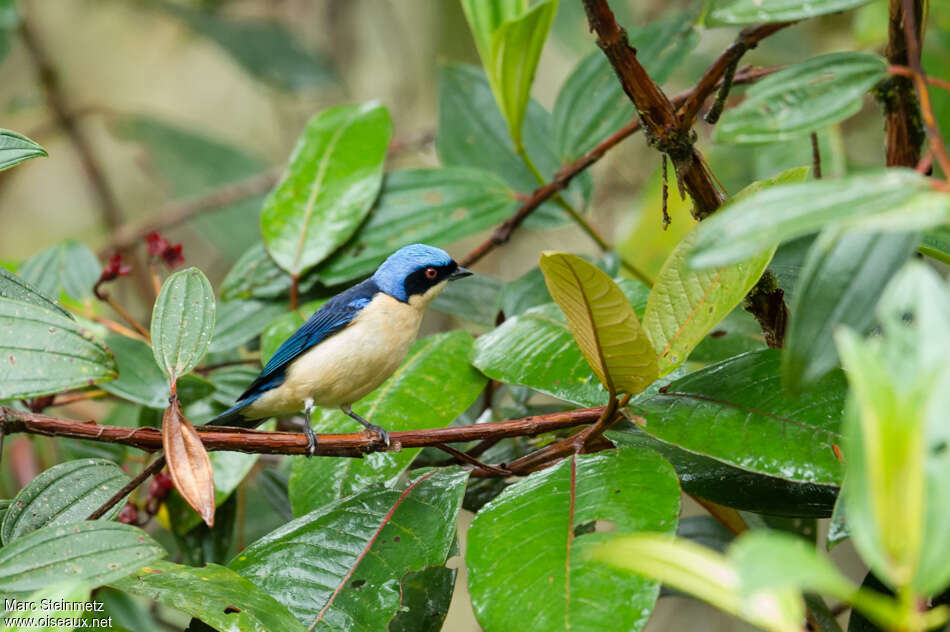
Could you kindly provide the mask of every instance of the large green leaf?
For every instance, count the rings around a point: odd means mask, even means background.
[[[485,275],[476,274],[467,278],[464,284],[450,283],[444,291],[437,296],[430,305],[431,309],[488,327],[493,327],[497,322],[499,310],[499,295],[503,285],[501,281]]]
[[[415,169],[392,172],[386,176],[381,194],[369,218],[347,244],[321,264],[315,271],[320,281],[327,285],[338,284],[371,274],[382,261],[400,247],[416,242],[442,246],[453,243],[474,233],[490,228],[514,213],[517,203],[512,192],[502,179],[484,170],[459,167],[448,167],[439,169]]]
[[[30,139],[16,132],[0,128],[0,170],[6,169],[32,158],[40,156],[47,156],[46,150]],[[4,30],[5,22],[10,19],[11,13],[15,16],[15,9],[0,6],[0,47],[5,47],[6,37]]]
[[[795,481],[839,485],[844,465],[837,458],[834,447],[842,442],[839,429],[847,388],[843,374],[835,370],[800,397],[791,397],[781,388],[781,351],[765,350],[744,354],[707,367],[664,386],[656,393],[635,398],[630,408],[632,412],[646,418],[645,431],[661,440],[748,471]]]
[[[733,24],[740,25],[764,22],[775,22],[799,20],[846,10],[868,3],[871,0],[769,0],[765,2],[758,0],[718,0],[707,17],[706,22],[711,25],[722,24]]]
[[[115,378],[117,369],[115,360],[110,351],[95,341],[75,322],[59,313],[33,304],[0,297],[0,361],[0,399],[23,398],[59,392],[67,389],[87,386]]]
[[[468,363],[473,341],[471,334],[458,330],[421,339],[414,344],[402,366],[382,385],[353,406],[354,410],[369,421],[395,431],[447,426],[467,409],[485,387],[486,379]],[[404,449],[393,452],[378,452],[366,455],[362,459],[342,458],[297,459],[294,463],[289,484],[289,494],[295,515],[301,515],[377,482],[392,483],[404,472],[418,453],[420,449]],[[354,432],[361,426],[337,409],[323,409],[313,424],[316,431],[321,433]],[[452,376],[447,381],[438,376]]]
[[[441,632],[446,614],[451,604],[458,570],[440,566],[434,566],[406,575],[400,582],[400,589],[402,596],[402,607],[399,613],[390,623],[388,628],[389,632]]]
[[[949,195],[930,192],[928,180],[911,169],[891,168],[833,180],[816,180],[769,187],[728,205],[700,224],[689,264],[697,268],[718,267],[746,259],[785,241],[812,233],[830,225],[852,225],[904,231],[923,226],[915,221],[912,226],[908,219],[920,219],[919,211],[931,212],[935,207],[939,215],[945,214],[939,203]],[[925,208],[921,208],[920,202],[926,202]]]
[[[88,247],[71,240],[67,240],[62,243],[40,252],[23,262],[19,270],[20,276],[47,295],[57,298],[62,291],[75,300],[84,300],[91,297],[93,288],[101,273],[101,268],[96,257]]]
[[[215,329],[215,303],[214,294],[209,281],[197,268],[190,268],[173,273],[164,283],[153,307],[151,325],[151,340],[156,363],[173,382],[196,366],[207,350]]]
[[[574,340],[562,311],[557,305],[549,303],[526,311],[514,318],[509,318],[499,327],[476,340],[472,363],[490,378],[507,383],[527,386],[566,401],[583,406],[604,405],[608,399],[607,391],[597,379]],[[622,280],[617,284],[636,311],[642,311],[649,290],[641,282]]]
[[[286,305],[282,302],[277,302],[251,299],[245,300],[228,300],[219,305],[214,334],[208,350],[212,352],[226,351],[244,344],[253,339],[263,332],[271,322],[286,310]]]
[[[946,529],[950,511],[947,480],[950,475],[950,457],[947,447],[950,437],[944,417],[950,390],[950,293],[937,274],[920,263],[909,267],[892,281],[876,310],[884,334],[864,341],[851,330],[841,330],[835,338],[853,392],[846,418],[844,455],[847,465],[848,492],[845,498],[845,509],[853,543],[876,575],[895,589],[910,585],[919,594],[934,595],[950,584],[950,536]]]
[[[476,616],[484,629],[494,632],[524,630],[526,621],[537,632],[571,629],[577,631],[614,629],[641,630],[648,619],[660,587],[654,581],[632,578],[590,558],[589,552],[603,540],[604,533],[591,533],[591,523],[609,521],[616,533],[632,533],[645,530],[675,533],[679,508],[679,489],[673,469],[660,456],[648,451],[623,450],[598,455],[569,457],[553,467],[533,474],[511,485],[479,511],[469,530],[466,561],[469,572],[469,588]],[[517,554],[513,554],[503,543],[517,542]]]
[[[630,99],[624,92],[609,61],[602,51],[597,50],[584,57],[576,66],[560,89],[553,109],[554,131],[559,154],[565,162],[575,160],[636,117],[636,111]],[[698,32],[692,27],[696,17],[690,12],[682,12],[628,32],[628,39],[637,52],[637,58],[657,83],[663,83],[698,42]]]
[[[385,630],[401,606],[399,580],[408,573],[444,564],[455,540],[456,522],[468,474],[455,467],[428,473],[414,480],[404,489],[372,488],[324,506],[290,522],[250,545],[229,563],[229,567],[256,584],[283,604],[311,630]]]
[[[838,486],[802,482],[745,470],[653,437],[632,424],[622,424],[608,432],[608,437],[618,444],[640,450],[655,450],[675,467],[683,491],[740,510],[792,518],[826,518],[832,514],[839,491]]]
[[[193,9],[190,5],[163,1],[156,6],[177,17],[191,29],[215,42],[251,75],[276,87],[289,90],[300,90],[321,87],[333,82],[336,78],[330,58],[322,53],[309,50],[307,45],[299,40],[292,31],[278,21],[257,16],[253,19],[238,20],[226,17],[210,10]]]
[[[147,178],[158,186],[157,194],[178,199],[203,196],[220,187],[244,180],[267,169],[269,163],[253,153],[254,143],[244,143],[238,148],[208,135],[207,131],[176,126],[162,120],[139,115],[118,119],[115,132],[121,137],[140,144],[147,152]],[[201,242],[210,241],[221,251],[233,257],[239,256],[254,244],[259,244],[260,236],[257,220],[261,204],[265,194],[261,192],[202,212],[190,219],[188,223],[200,237]]]
[[[4,515],[0,535],[5,546],[40,527],[51,525],[60,525],[83,521],[130,480],[114,462],[101,459],[80,459],[58,464],[41,473],[19,492]],[[121,508],[118,504],[106,518],[111,518]]]
[[[142,596],[185,612],[220,630],[239,630],[243,632],[303,632],[305,628],[288,609],[253,583],[228,568],[213,564],[197,568],[157,560],[129,576],[110,583],[113,587],[131,594]]]
[[[0,298],[6,298],[29,303],[52,310],[56,311],[66,317],[73,318],[71,314],[51,298],[25,280],[10,272],[4,268],[0,266]]]
[[[849,52],[824,55],[784,69],[753,85],[740,105],[726,110],[715,129],[715,141],[727,143],[766,143],[779,141],[810,133],[834,124],[860,111],[864,94],[880,81],[888,76],[886,60],[876,55]]]
[[[573,336],[593,372],[612,396],[622,392],[633,394],[639,393],[658,377],[656,359],[652,343],[639,322],[632,306],[616,283],[598,267],[575,256],[563,253],[543,253],[539,265],[551,295],[564,313]]]
[[[0,592],[8,596],[20,596],[41,588],[65,577],[85,581],[93,588],[124,576],[145,565],[166,555],[165,551],[146,533],[139,528],[108,521],[88,521],[65,525],[46,526],[21,537],[0,549]]]
[[[163,409],[167,407],[169,393],[168,382],[160,368],[156,365],[152,348],[145,342],[118,334],[111,333],[105,338],[105,342],[115,355],[118,371],[118,378],[103,384],[102,388],[113,395],[155,409]]]
[[[692,230],[673,250],[661,269],[650,295],[643,323],[656,349],[660,375],[665,375],[684,362],[692,351],[707,334],[741,302],[743,298],[759,279],[774,254],[774,249],[765,248],[736,263],[712,270],[692,270],[687,263],[687,258],[702,234],[698,227]],[[784,183],[803,181],[807,174],[807,168],[802,167],[786,171],[771,179],[753,183],[738,193],[725,208],[740,203],[761,190]]]
[[[791,307],[791,318],[785,342],[782,367],[784,382],[793,392],[820,378],[838,364],[833,335],[835,328],[844,325],[862,333],[873,321],[875,305],[886,284],[911,255],[919,242],[919,233],[881,233],[862,231],[839,231],[831,229],[822,234],[809,251]]]
[[[488,65],[491,55],[491,48],[493,35],[504,22],[515,19],[528,10],[529,0],[461,0],[461,4],[471,30],[478,51],[485,65]]]
[[[439,77],[439,118],[436,146],[441,163],[446,166],[467,166],[480,168],[498,175],[519,193],[529,194],[541,184],[516,153],[504,120],[496,107],[489,83],[483,71],[467,65],[454,64],[441,67]],[[527,153],[542,175],[549,180],[563,162],[554,147],[551,118],[541,105],[532,100],[527,107],[523,129],[524,142]],[[550,200],[543,205],[526,220],[526,226],[545,227],[563,224],[567,216]],[[561,194],[576,207],[583,207],[590,198],[592,183],[589,174],[585,172],[576,178]]]
[[[293,275],[300,275],[322,261],[353,235],[368,213],[380,189],[386,152],[392,128],[387,109],[375,102],[357,106],[338,106],[325,110],[311,119],[296,145],[285,175],[265,202],[261,217],[262,237],[269,253],[282,268]]]
[[[516,148],[523,148],[522,129],[526,109],[530,98],[530,92],[541,51],[557,9],[557,0],[547,0],[535,5],[529,10],[515,19],[504,22],[492,35],[490,60],[485,66],[497,103],[508,125],[509,133]]]

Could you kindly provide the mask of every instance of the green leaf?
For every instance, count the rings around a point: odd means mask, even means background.
[[[0,128],[0,170],[4,170],[35,157],[48,155],[45,149],[30,139],[16,132]],[[0,7],[0,30],[0,47],[5,48],[5,37],[4,28],[11,15],[11,11],[15,13],[15,9]]]
[[[746,260],[709,271],[692,270],[687,263],[688,256],[703,233],[698,227],[692,230],[674,249],[661,269],[650,295],[643,323],[657,351],[660,376],[666,375],[686,360],[691,352],[708,333],[737,306],[762,275],[774,253],[774,249],[764,249],[751,254]],[[784,183],[804,180],[807,174],[807,167],[788,170],[771,179],[751,184],[735,196],[720,213],[760,191]]]
[[[455,538],[456,522],[468,473],[456,468],[447,468],[431,472],[416,479],[403,490],[379,488],[369,489],[319,508],[286,524],[252,544],[229,563],[229,567],[272,595],[311,630],[384,630],[400,609],[399,580],[408,573],[445,563]]]
[[[272,321],[286,310],[286,304],[277,302],[249,299],[251,300],[231,300],[223,302],[218,308],[213,339],[209,346],[209,351],[214,352],[226,351],[242,345],[250,341],[262,333]]]
[[[707,24],[712,25],[726,24],[741,25],[763,22],[777,22],[799,20],[846,10],[866,4],[871,0],[770,0],[766,3],[759,0],[718,0],[706,19]]]
[[[1,63],[8,53],[10,48],[10,40],[19,24],[20,18],[16,0],[0,0],[0,61]]]
[[[557,305],[551,303],[530,309],[514,318],[509,318],[500,326],[476,340],[472,363],[490,378],[507,383],[527,386],[566,401],[583,406],[604,405],[608,399],[607,391],[597,379],[573,338],[563,313]],[[618,285],[629,302],[636,308],[643,305],[649,289],[641,283],[629,280],[621,280]]]
[[[467,278],[465,284],[449,284],[444,291],[433,300],[430,306],[433,310],[491,328],[497,323],[499,294],[503,284],[495,278],[484,275],[476,274]]]
[[[251,152],[257,145],[247,142],[237,148],[208,135],[208,131],[181,127],[163,120],[136,115],[118,119],[115,127],[117,136],[140,144],[147,151],[146,173],[140,176],[156,183],[155,196],[179,199],[203,196],[220,187],[244,180],[269,168],[266,160]],[[210,241],[216,248],[232,257],[237,257],[260,242],[258,215],[264,196],[263,192],[203,211],[191,219],[186,224],[200,235],[201,242]]]
[[[258,461],[260,455],[223,451],[208,452],[213,474],[215,507],[222,507],[226,502]],[[184,536],[197,527],[207,529],[202,523],[202,519],[179,494],[174,493],[166,503],[175,536]],[[219,561],[226,556],[230,541],[224,547],[225,551],[216,559]],[[220,536],[223,529],[210,530],[212,536]],[[274,429],[269,424],[260,429]],[[229,406],[237,397],[233,397],[228,403]],[[220,517],[216,516],[216,523],[220,521]]]
[[[115,360],[110,351],[90,337],[76,322],[55,312],[35,304],[0,298],[0,394],[0,400],[38,396],[88,386],[115,378],[117,369]]]
[[[54,525],[41,528],[18,539],[0,549],[0,592],[9,596],[17,596],[30,593],[64,577],[85,581],[93,588],[120,578],[149,563],[166,555],[165,551],[146,533],[139,528],[113,522],[99,520],[80,522],[69,525]]]
[[[29,303],[55,311],[71,319],[74,317],[55,301],[25,280],[15,275],[4,268],[0,267],[0,298],[6,298]]]
[[[277,265],[270,256],[262,243],[257,243],[245,251],[234,264],[223,281],[220,288],[220,296],[223,301],[231,301],[236,299],[257,298],[275,298],[289,291],[291,284],[291,277]]]
[[[853,392],[846,417],[844,455],[847,466],[848,493],[844,501],[853,543],[874,572],[892,587],[912,586],[918,594],[931,595],[939,592],[950,583],[950,536],[945,530],[950,510],[945,502],[950,463],[946,447],[950,438],[942,417],[950,390],[950,324],[950,294],[937,274],[921,264],[910,265],[892,281],[877,308],[884,335],[863,341],[851,330],[841,330],[835,338]]]
[[[402,608],[388,626],[388,632],[440,632],[452,599],[458,570],[439,566],[436,566],[408,574],[400,580],[400,592],[402,596]]]
[[[253,583],[228,568],[213,564],[197,568],[157,560],[131,575],[111,583],[114,588],[159,602],[187,613],[220,630],[240,630],[244,632],[304,632],[305,628],[288,609]]]
[[[43,526],[68,524],[82,521],[128,482],[130,478],[113,462],[100,459],[81,459],[58,464],[41,473],[19,492],[5,514],[0,531],[4,545],[8,545],[15,540]],[[117,513],[122,505],[118,505],[103,518],[109,519]]]
[[[818,231],[827,226],[838,225],[905,231],[922,227],[918,222],[910,225],[904,213],[908,211],[912,215],[920,209],[915,198],[923,192],[925,201],[935,201],[931,197],[949,198],[946,194],[930,193],[928,180],[911,169],[891,168],[833,180],[815,180],[769,187],[728,205],[700,224],[689,264],[696,268],[718,267],[741,261],[788,240]],[[881,223],[882,218],[888,218],[889,223]]]
[[[636,117],[636,110],[624,91],[609,61],[602,51],[597,50],[584,57],[575,67],[560,89],[553,110],[554,128],[559,155],[567,162],[577,159]],[[637,51],[637,58],[656,83],[662,84],[698,43],[699,37],[694,27],[695,17],[692,12],[684,11],[628,32],[628,41]]]
[[[265,202],[261,217],[261,232],[267,250],[276,262],[290,274],[299,276],[322,261],[352,236],[369,212],[381,186],[384,160],[392,129],[387,109],[375,102],[357,106],[338,106],[325,110],[311,119],[295,147],[286,173]]]
[[[655,352],[649,338],[639,322],[632,306],[616,283],[596,266],[575,256],[562,253],[543,253],[539,265],[550,293],[564,313],[573,336],[593,372],[611,395],[623,392],[630,394],[639,393],[658,377]]]
[[[617,533],[628,534],[643,530],[675,532],[679,510],[679,488],[672,468],[660,456],[648,451],[625,450],[588,456],[572,456],[550,468],[534,473],[508,487],[478,513],[469,530],[466,561],[469,572],[469,589],[476,615],[484,630],[522,630],[527,620],[537,632],[571,629],[576,631],[613,629],[640,630],[645,625],[658,594],[658,583],[643,579],[635,579],[591,559],[590,553],[603,541],[604,533],[590,533],[589,524],[609,522]],[[516,556],[498,543],[518,542]]]
[[[4,621],[3,632],[70,632],[76,626],[68,625],[53,625],[53,621],[78,620],[83,617],[84,612],[69,608],[89,601],[91,590],[90,586],[82,580],[60,579],[34,592],[18,603],[31,603],[35,606],[25,612],[12,609],[1,612],[0,620]],[[50,621],[48,625],[37,624],[40,617]],[[19,625],[13,623],[19,619]],[[17,604],[15,599],[9,601]]]
[[[749,88],[744,101],[736,107],[727,109],[715,129],[714,138],[717,143],[767,143],[785,140],[826,128],[855,114],[860,110],[864,94],[888,75],[886,60],[876,55],[849,52],[824,55],[784,69],[769,76]]]
[[[215,328],[215,303],[214,294],[209,281],[197,268],[189,268],[172,274],[164,283],[154,305],[151,324],[151,338],[155,361],[173,383],[197,365],[207,350]]]
[[[491,46],[494,34],[503,23],[515,19],[527,11],[529,5],[528,0],[461,0],[461,4],[472,33],[478,51],[486,67],[491,57]]]
[[[96,257],[88,247],[71,240],[67,240],[60,244],[44,250],[23,262],[19,270],[20,276],[49,296],[56,297],[63,291],[74,300],[81,301],[91,298],[93,287],[100,275],[101,268]]]
[[[421,339],[414,344],[402,365],[386,382],[353,406],[354,410],[370,422],[379,424],[391,431],[423,429],[447,426],[473,403],[485,387],[486,379],[468,363],[473,341],[471,334],[457,330]],[[375,482],[393,483],[409,466],[421,449],[416,448],[390,452],[378,452],[366,455],[362,459],[342,458],[295,459],[288,488],[294,513],[299,516],[366,487]],[[322,409],[313,424],[318,433],[354,432],[361,427],[337,409]],[[449,381],[436,376],[452,375]]]
[[[498,298],[498,306],[504,313],[507,319],[521,314],[531,308],[553,302],[545,282],[543,274],[539,268],[535,267],[517,279],[504,284]],[[642,314],[642,308],[635,307],[635,311]]]
[[[490,63],[486,63],[485,67],[498,105],[508,125],[509,133],[517,149],[523,147],[522,130],[526,108],[530,99],[530,92],[540,55],[557,8],[557,0],[548,0],[534,6],[518,18],[504,22],[492,35]]]
[[[781,352],[773,349],[744,354],[707,367],[662,387],[656,394],[646,394],[633,400],[629,410],[647,419],[645,431],[661,440],[745,470],[794,481],[836,485],[840,484],[843,466],[836,457],[834,446],[842,443],[839,427],[847,390],[843,373],[833,371],[800,397],[791,397],[781,387]]]
[[[816,240],[808,254],[791,307],[791,317],[786,338],[782,366],[784,384],[794,392],[822,377],[838,364],[833,337],[834,330],[842,324],[862,333],[872,324],[877,300],[892,277],[911,255],[919,242],[919,233],[881,233],[862,231],[841,231],[829,229]]]
[[[489,83],[484,73],[478,69],[467,65],[455,64],[441,67],[439,77],[439,120],[436,141],[436,146],[440,162],[446,166],[467,166],[482,169],[498,175],[515,191],[527,195],[540,186],[539,181],[516,153],[504,120],[496,107]],[[554,147],[551,118],[541,105],[532,100],[528,103],[522,132],[527,153],[542,175],[549,180],[561,166],[562,161]],[[563,224],[567,219],[563,211],[550,200],[536,210],[526,221],[526,226],[549,227]],[[562,194],[575,207],[583,208],[591,196],[592,180],[586,171],[576,178]]]
[[[308,50],[308,46],[297,38],[292,31],[278,21],[257,16],[252,19],[230,19],[209,10],[193,9],[189,5],[169,2],[161,2],[157,5],[164,11],[177,17],[192,30],[212,40],[226,52],[246,71],[254,77],[278,88],[293,91],[323,87],[334,82],[337,78],[330,57],[318,51]]]
[[[741,587],[741,579],[735,563],[726,556],[682,538],[675,538],[664,534],[642,533],[643,534],[610,535],[602,545],[592,550],[590,554],[594,559],[635,574],[626,581],[631,581],[642,575],[654,578],[665,585],[696,597],[732,615],[743,619],[763,629],[775,632],[800,632],[805,610],[800,595],[784,593],[765,592],[759,599],[744,603]]]
[[[644,432],[633,424],[622,424],[608,432],[608,437],[619,445],[641,450],[657,451],[675,467],[682,489],[688,493],[740,510],[792,518],[826,518],[831,515],[839,493],[838,486],[795,481],[746,470],[660,440]]]
[[[168,405],[169,388],[167,380],[159,367],[156,365],[152,348],[145,342],[118,334],[111,333],[105,338],[105,342],[115,355],[118,371],[118,378],[103,384],[101,388],[116,396],[155,409],[165,409]]]
[[[437,169],[413,169],[392,172],[386,175],[380,197],[368,219],[346,245],[323,262],[314,272],[324,285],[335,285],[369,275],[393,252],[404,245],[420,243],[442,246],[454,243],[463,238],[494,226],[514,213],[517,206],[513,193],[502,179],[485,170],[461,167],[448,167]]]

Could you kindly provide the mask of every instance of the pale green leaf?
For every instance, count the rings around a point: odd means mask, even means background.
[[[194,267],[173,273],[164,283],[154,305],[151,324],[151,341],[156,362],[166,375],[173,382],[196,366],[207,350],[215,329],[215,299],[210,283],[203,273]]]
[[[40,156],[47,156],[46,150],[30,139],[16,132],[0,128],[0,171],[9,168],[32,158]],[[6,35],[3,22],[10,18],[10,10],[0,6],[0,48],[5,45]]]
[[[765,0],[718,0],[706,20],[708,25],[727,24],[742,25],[763,22],[779,22],[805,19],[846,10],[866,4],[871,0]]]

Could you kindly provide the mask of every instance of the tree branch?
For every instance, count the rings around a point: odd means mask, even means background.
[[[594,407],[500,422],[422,430],[390,432],[391,444],[389,451],[421,447],[438,447],[442,444],[536,435],[562,429],[595,423],[603,413],[605,407]],[[121,444],[149,451],[162,450],[161,430],[151,427],[131,428],[100,425],[94,422],[68,420],[0,406],[0,427],[4,435],[22,433],[73,438],[85,440]],[[226,427],[197,426],[196,429],[206,449],[268,454],[308,454],[307,436],[301,433],[260,431]],[[387,450],[375,437],[362,433],[319,435],[315,455],[361,458],[364,454]]]
[[[885,111],[886,164],[890,166],[904,166],[913,167],[919,162],[925,135],[919,104],[914,88],[912,71],[908,77],[892,77],[885,81],[875,92]],[[904,25],[904,8],[902,0],[890,0],[889,7],[888,40],[886,55],[888,62],[893,65],[911,66],[911,53]],[[917,18],[914,23],[919,24],[922,11],[922,1],[916,0],[914,10]]]

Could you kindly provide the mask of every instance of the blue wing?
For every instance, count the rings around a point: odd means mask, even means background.
[[[371,278],[332,298],[319,309],[308,321],[280,346],[259,375],[239,398],[238,402],[251,401],[264,392],[281,384],[287,367],[300,356],[313,347],[346,327],[372,299],[379,290]]]

